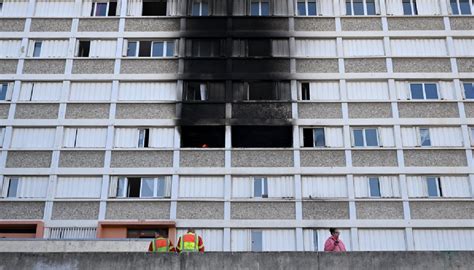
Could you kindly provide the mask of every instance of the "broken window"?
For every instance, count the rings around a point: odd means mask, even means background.
[[[310,100],[310,86],[308,82],[303,82],[305,83],[301,83],[301,99],[304,100]]]
[[[290,86],[289,82],[258,81],[257,81],[252,82],[233,82],[233,99],[236,100],[291,100]]]
[[[129,57],[171,57],[175,56],[175,41],[160,41],[143,40],[139,41],[126,41],[127,47],[126,52],[123,53]]]
[[[185,86],[185,92],[183,96],[183,100],[188,101],[225,101],[225,82],[187,82]]]
[[[221,148],[225,147],[225,126],[181,126],[181,147],[206,148]]]
[[[79,57],[89,57],[90,51],[90,41],[88,40],[86,41],[79,41],[79,43],[77,55]]]
[[[259,39],[234,39],[232,45],[232,57],[269,57],[271,56],[276,57],[289,57],[289,43],[288,39],[265,39],[261,38]]]
[[[186,56],[191,57],[216,57],[225,56],[225,51],[226,47],[225,44],[225,40],[217,39],[187,39],[186,42]]]
[[[245,148],[256,147],[254,148],[261,147],[267,148],[274,147],[292,147],[292,126],[232,126],[232,147]]]
[[[271,50],[272,52],[271,44],[271,40],[267,39],[251,39],[249,40],[248,41],[248,55],[249,57],[262,56],[271,56]]]
[[[144,178],[136,177],[122,177],[111,179],[116,182],[110,186],[113,190],[111,192],[111,197],[126,198],[163,198],[170,197],[170,188],[171,180],[167,177],[160,177],[155,178],[149,177]]]
[[[167,0],[144,0],[143,3],[142,16],[166,16],[167,10]]]

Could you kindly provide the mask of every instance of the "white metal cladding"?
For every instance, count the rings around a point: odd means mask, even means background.
[[[454,83],[451,81],[439,81],[437,82],[426,82],[429,83],[436,83],[438,88],[439,98],[443,100],[454,100],[455,98]],[[398,99],[406,100],[410,100],[411,98],[410,87],[410,83],[425,83],[423,82],[419,82],[413,81],[415,82],[403,81],[396,81],[395,84],[397,92]]]
[[[375,11],[376,15],[379,15],[380,13],[380,4],[378,0],[376,0],[372,2],[375,2]],[[345,6],[341,9],[342,15],[347,15],[347,10]],[[366,0],[362,1],[362,0],[358,1],[357,2],[366,2]],[[341,3],[347,2],[345,1],[341,1]],[[357,1],[354,1],[352,2],[356,2]]]
[[[149,147],[163,148],[164,147],[173,147],[174,143],[174,129],[172,128],[150,128],[149,145]]]
[[[429,129],[431,144],[433,146],[463,146],[462,132],[460,127],[430,127]]]
[[[51,227],[49,228],[45,228],[45,233],[44,238],[47,239],[94,239],[96,238],[97,228],[95,227]]]
[[[407,186],[408,196],[411,197],[428,197],[428,190],[426,178],[423,176],[407,176],[406,178],[407,182]]]
[[[304,198],[345,198],[348,196],[346,176],[302,176],[302,194]]]
[[[331,236],[329,230],[330,229],[304,229],[303,232],[304,251],[324,251],[324,246],[327,239]],[[345,246],[347,251],[352,251],[351,244],[350,230],[346,229],[339,229],[340,233],[339,239],[343,242]],[[314,242],[317,241],[317,243]]]
[[[378,132],[380,140],[380,145],[384,147],[394,147],[395,145],[394,136],[394,132],[392,127],[379,127],[378,130]]]
[[[119,95],[118,99],[121,100],[133,101],[137,100],[158,101],[175,101],[177,92],[177,86],[176,82],[121,82],[119,89]]]
[[[418,146],[420,145],[418,137],[418,132],[416,127],[401,127],[401,129],[402,145],[405,147],[411,147]]]
[[[321,0],[317,1],[317,13],[324,16],[334,16],[334,12],[333,1],[331,0]]]
[[[75,0],[37,0],[35,10],[35,16],[54,17],[71,17],[77,15],[75,8]]]
[[[286,0],[274,0],[272,1],[273,7],[273,15],[280,15],[280,16],[284,15],[288,15],[288,1]]]
[[[115,53],[117,44],[117,40],[91,40],[90,45],[90,50],[89,57],[95,58],[102,57],[106,57],[111,58],[115,57]]]
[[[466,176],[441,176],[440,178],[442,194],[443,197],[471,197],[469,183],[469,178]],[[426,177],[422,176],[407,176],[407,182],[408,196],[417,198],[418,197],[428,197],[428,189]]]
[[[474,250],[474,229],[413,229],[414,245],[414,250],[437,250],[435,251],[444,250]]]
[[[337,57],[336,44],[336,39],[296,39],[296,57]]]
[[[417,10],[419,15],[439,15],[441,12],[440,5],[438,0],[416,0],[416,4]],[[384,0],[386,1],[387,13],[389,15],[404,15],[403,9],[402,0]]]
[[[265,229],[257,231],[262,231],[262,247],[263,251],[296,251],[296,241],[295,230],[291,229]],[[231,251],[251,251],[252,242],[251,235],[252,230],[248,229],[232,229],[231,232]]]
[[[289,56],[289,44],[288,40],[284,39],[275,39],[273,40],[272,41],[272,56],[277,57],[285,57]]]
[[[224,198],[224,177],[204,176],[181,176],[179,182],[179,197],[184,198]]]
[[[55,198],[100,198],[101,193],[102,177],[58,177],[57,184],[56,193]]]
[[[403,9],[402,0],[385,0],[386,2],[386,6],[387,14],[390,15],[403,15]]]
[[[237,198],[249,198],[253,197],[253,178],[249,177],[233,177],[232,180],[232,197]]]
[[[0,129],[0,147],[4,146],[3,145],[4,137],[5,133],[5,129],[6,128],[2,127]]]
[[[344,143],[343,138],[343,128],[341,127],[325,127],[325,142],[327,147],[343,147]]]
[[[107,132],[107,128],[65,128],[63,142],[63,146],[69,148],[100,148],[105,147],[106,141]]]
[[[440,98],[444,100],[454,100],[455,98],[454,83],[451,81],[439,81],[438,84],[438,90]]]
[[[29,1],[27,0],[3,0],[2,3],[3,1],[2,11],[0,12],[0,16],[3,17],[23,17],[27,16],[28,9],[28,5]]]
[[[397,176],[376,176],[379,179],[380,191],[381,198],[401,197],[399,180]],[[355,197],[360,198],[366,198],[370,197],[369,186],[369,176],[354,176],[354,187]]]
[[[371,56],[385,56],[384,48],[383,39],[343,39],[344,56],[348,57]]]
[[[473,51],[474,45],[474,39],[470,38],[471,39],[465,38],[455,38],[457,39],[453,39],[455,50],[455,55],[458,56],[474,56],[474,49]]]
[[[60,82],[23,82],[21,85],[19,99],[21,101],[58,101],[60,98],[63,84]]]
[[[48,184],[48,177],[19,177],[19,180],[17,189],[16,198],[42,198],[46,197],[47,190]],[[9,187],[5,186],[4,191]],[[4,194],[5,197],[8,194]],[[15,177],[9,177],[12,178],[17,178]]]
[[[106,101],[110,100],[112,89],[112,82],[72,82],[70,92],[69,99],[72,101]]]
[[[446,41],[445,39],[392,39],[390,40],[392,55],[395,56],[447,56],[447,52]]]
[[[21,40],[0,40],[0,58],[15,58],[20,56]]]
[[[12,137],[11,146],[13,148],[52,148],[54,144],[54,141],[56,129],[54,128],[14,128]]]
[[[221,229],[195,229],[195,233],[202,238],[205,248],[206,252],[209,251],[215,252],[219,251],[223,251],[223,230]],[[178,229],[177,232],[177,241],[179,237],[183,236],[187,231],[187,229]],[[177,242],[172,242],[177,246]]]
[[[362,251],[399,251],[406,250],[405,231],[402,229],[359,229],[358,233],[359,239],[359,249]]]
[[[41,41],[42,45],[41,43],[40,57],[53,58],[65,58],[67,55],[68,49],[68,45],[69,41],[67,40],[30,40],[28,50],[27,56],[29,57],[33,57],[35,42],[40,41]]]
[[[349,100],[389,100],[389,96],[388,83],[386,82],[373,82],[365,81],[367,82],[359,81],[350,81],[345,85],[347,85],[348,97]]]
[[[138,142],[139,130],[136,128],[116,128],[115,130],[114,143],[114,147],[121,148],[134,148],[138,147]]]
[[[328,81],[312,81],[314,82],[309,82],[310,90],[310,100],[340,100],[339,84],[338,82]],[[298,85],[299,89],[300,94],[301,92],[301,84]]]
[[[294,197],[294,182],[292,176],[275,176],[273,177],[266,177],[268,184],[268,198],[283,198]],[[237,198],[249,198],[253,197],[254,177],[232,177],[232,197]]]

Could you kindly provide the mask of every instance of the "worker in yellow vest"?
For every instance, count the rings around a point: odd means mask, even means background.
[[[169,239],[162,236],[159,232],[155,232],[155,239],[152,240],[149,246],[148,252],[176,252],[176,250],[172,243]]]
[[[197,235],[193,229],[188,229],[187,233],[180,237],[178,241],[177,247],[177,251],[180,252],[204,252],[204,246],[203,241],[201,237]]]

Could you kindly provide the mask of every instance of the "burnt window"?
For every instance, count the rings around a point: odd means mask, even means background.
[[[308,82],[303,82],[305,83],[301,83],[301,99],[304,100],[310,100],[310,86]]]
[[[225,82],[186,82],[185,92],[183,96],[185,101],[225,101]]]
[[[258,81],[257,81],[251,82],[233,82],[233,99],[236,100],[291,100],[290,86],[289,82]]]
[[[325,139],[325,133],[324,128],[306,128],[304,129],[303,130],[303,137],[304,147],[324,147],[326,146]]]
[[[267,39],[251,39],[249,40],[248,41],[248,55],[249,57],[262,56],[271,56],[272,51],[271,40]]]
[[[250,126],[232,126],[232,147],[242,148],[247,147],[261,147],[265,148],[276,147],[292,147],[292,126]]]
[[[225,145],[225,126],[181,126],[181,147],[204,148],[223,148]]]
[[[167,6],[167,1],[165,0],[153,0],[155,1],[150,0],[147,0],[143,1],[143,8],[142,15],[145,16],[166,16]]]
[[[80,57],[89,57],[90,51],[90,41],[79,41],[79,45],[78,52],[77,56]]]
[[[186,56],[191,57],[216,57],[225,56],[225,40],[217,39],[190,39],[186,41]]]

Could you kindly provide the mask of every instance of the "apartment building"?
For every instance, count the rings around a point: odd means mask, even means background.
[[[158,229],[173,239],[191,226],[203,237],[208,251],[322,251],[330,227],[340,228],[347,250],[474,250],[474,16],[473,0],[96,0],[0,0],[0,192],[0,238],[84,239],[148,238]]]

